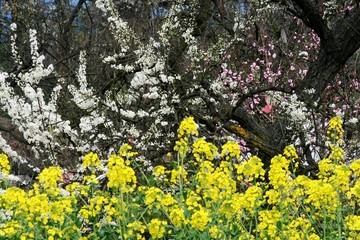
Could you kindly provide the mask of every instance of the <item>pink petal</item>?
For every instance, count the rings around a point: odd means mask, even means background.
[[[266,113],[270,113],[272,110],[272,106],[270,105],[266,105],[266,106],[262,108],[262,111]]]

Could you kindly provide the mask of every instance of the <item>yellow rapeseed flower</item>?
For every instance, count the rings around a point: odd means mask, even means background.
[[[340,161],[344,159],[344,152],[342,148],[338,146],[333,145],[331,144],[330,146],[331,150],[329,158],[335,163],[339,163]]]
[[[165,227],[167,224],[167,222],[166,221],[162,221],[158,219],[154,218],[156,219],[152,219],[148,225],[149,232],[153,240],[154,239],[159,239],[164,237],[165,231]]]
[[[145,231],[146,230],[146,226],[140,221],[135,221],[127,224],[128,229],[127,232],[127,236],[125,237],[129,238],[134,239],[132,238],[139,239],[146,239],[142,237],[142,235]]]
[[[160,203],[166,208],[168,208],[176,203],[176,201],[172,195],[168,193],[166,194],[160,199]]]
[[[336,142],[339,144],[341,143],[341,139],[343,136],[343,134],[342,121],[340,117],[337,116],[330,119],[328,128],[327,133],[329,142],[331,140]]]
[[[185,137],[180,139],[178,140],[180,141],[176,141],[176,145],[174,147],[174,151],[177,151],[180,157],[180,158],[184,158],[189,150],[188,141],[189,140]]]
[[[221,204],[219,211],[219,213],[224,215],[229,221],[233,218],[235,217],[236,221],[239,221],[241,216],[242,216],[242,211],[244,208],[244,194],[240,193],[234,193],[231,197],[231,198],[224,200]]]
[[[358,177],[360,177],[360,159],[356,159],[358,160],[354,160],[350,165],[350,168],[355,176]]]
[[[116,196],[112,196],[109,200],[108,204],[104,204],[104,209],[106,212],[108,218],[113,218],[118,220],[122,220],[125,213],[126,214],[128,211],[130,206],[128,205],[130,204],[126,204],[123,199]]]
[[[289,237],[289,240],[300,240],[307,239],[307,235],[310,231],[311,227],[311,225],[310,221],[301,217],[298,217],[290,222],[289,224],[285,226],[283,232],[282,230],[282,235],[285,237]]]
[[[304,202],[311,205],[312,206],[317,210],[326,211],[329,215],[330,216],[334,217],[336,213],[336,211],[340,203],[337,194],[336,190],[331,184],[326,182],[323,180],[308,180],[306,186],[303,186],[306,188],[305,192],[307,196]]]
[[[47,230],[48,236],[49,234],[48,240],[61,239],[62,239],[63,235],[62,231],[58,228],[54,227],[49,227]]]
[[[319,161],[321,162],[318,163],[319,171],[318,176],[321,178],[328,177],[331,173],[334,170],[335,166],[331,160],[327,158],[325,158]]]
[[[13,239],[17,233],[21,233],[21,231],[24,227],[17,221],[16,220],[12,220],[7,222],[6,222],[0,226],[0,237],[3,237],[3,239]]]
[[[356,215],[350,215],[345,217],[345,222],[347,229],[349,229],[351,231],[360,231],[360,216]]]
[[[260,234],[261,239],[277,239],[278,233],[277,223],[279,222],[282,216],[282,213],[275,209],[271,209],[273,210],[265,210],[259,211],[259,223],[257,229],[257,230]]]
[[[150,205],[153,204],[153,203],[161,200],[164,194],[164,192],[160,189],[156,187],[150,187],[145,193],[145,203],[146,205]]]
[[[222,239],[222,238],[224,234],[217,226],[211,226],[209,230],[210,236],[214,239]]]
[[[348,166],[344,164],[340,164],[342,165],[336,165],[332,175],[328,178],[328,182],[333,185],[334,188],[340,192],[346,192],[349,190],[350,186],[349,182],[351,174],[352,173]]]
[[[321,240],[321,239],[317,234],[313,233],[309,236],[309,238],[307,239],[312,240]]]
[[[358,202],[359,200],[360,202],[360,180],[359,182],[357,178],[354,182],[355,182],[347,194],[348,198],[352,198],[350,197],[355,196]]]
[[[49,197],[45,194],[40,194],[38,195],[32,196],[27,199],[27,201],[26,205],[28,209],[29,219],[31,219],[35,218],[35,221],[41,223],[45,225],[47,224],[50,218],[51,214],[50,212],[51,210],[49,202]]]
[[[198,132],[197,128],[198,128],[197,124],[195,122],[193,117],[188,117],[183,119],[179,127],[178,134],[178,138],[181,138],[185,136],[190,135],[198,136]]]
[[[9,174],[11,169],[11,168],[7,155],[6,155],[2,153],[0,155],[0,171],[6,174]]]
[[[162,178],[166,177],[166,172],[167,172],[165,167],[161,165],[159,165],[153,168],[153,174],[155,179],[158,180],[162,179]]]
[[[63,224],[66,218],[66,214],[72,213],[74,210],[72,206],[73,201],[75,204],[76,202],[76,200],[71,198],[65,198],[61,199],[57,200],[59,201],[52,202],[49,204],[50,212],[49,211],[50,216],[49,217],[55,222],[59,224]]]
[[[239,165],[235,165],[237,172],[238,176],[238,180],[242,180],[245,176],[246,180],[251,182],[259,178],[264,180],[265,171],[263,168],[264,163],[263,165],[261,159],[256,156],[251,156],[248,161],[243,162]]]
[[[131,167],[127,166],[123,158],[116,155],[111,155],[108,161],[108,168],[107,177],[109,181],[107,185],[110,188],[121,189],[121,191],[125,193],[134,191],[137,181],[136,177],[135,172]]]
[[[51,167],[43,169],[43,170],[39,175],[37,178],[39,181],[39,185],[43,187],[45,191],[51,195],[56,196],[59,194],[58,181],[62,180],[62,172],[60,167],[56,166],[51,166]]]
[[[133,147],[128,144],[124,144],[120,147],[119,151],[119,155],[122,157],[132,158],[133,157],[138,155],[138,152],[132,151],[131,152],[132,148]]]
[[[100,182],[96,179],[97,175],[96,177],[95,172],[93,172],[89,175],[87,175],[83,177],[83,184],[97,184]]]
[[[186,223],[185,215],[183,210],[179,208],[173,208],[170,212],[169,217],[172,223],[175,227],[179,228],[184,224]]]
[[[20,236],[20,240],[25,240],[34,239],[34,233],[32,232],[30,233],[22,233]]]
[[[296,170],[299,164],[299,162],[297,160],[299,157],[294,146],[292,145],[288,145],[290,146],[286,146],[284,150],[283,154],[289,161],[293,163],[292,167],[293,166]]]
[[[286,192],[291,188],[292,182],[289,177],[290,172],[289,169],[290,160],[285,157],[281,155],[277,155],[271,159],[271,164],[269,172],[269,177],[270,183],[273,187],[275,190],[279,190],[283,192]]]
[[[207,209],[201,207],[200,209],[194,212],[191,216],[190,222],[191,226],[200,231],[204,231],[206,228],[209,222],[211,222],[212,219],[210,218],[209,213]]]
[[[228,141],[222,146],[221,157],[224,158],[226,160],[228,160],[234,158],[238,160],[240,160],[240,148],[238,144],[238,143],[232,141]]]
[[[247,210],[252,214],[254,214],[260,207],[263,203],[264,202],[262,198],[263,194],[263,190],[259,187],[255,185],[256,186],[253,186],[249,187],[243,195],[241,195],[242,200],[243,204],[242,202],[243,207]]]
[[[214,144],[210,143],[208,143],[205,139],[201,138],[197,140],[196,140],[193,145],[193,149],[192,152],[196,160],[199,162],[203,160],[206,160],[211,161],[216,157],[218,149],[217,148]]]
[[[234,178],[232,177],[232,173],[222,164],[211,174],[208,174],[211,185],[210,188],[214,188],[219,189],[219,197],[221,198],[228,197],[235,192],[236,192],[236,182]],[[224,162],[222,163],[227,163],[228,162]],[[216,199],[214,198],[212,197],[212,199]]]
[[[27,201],[28,195],[24,190],[16,187],[11,187],[6,190],[6,192],[0,195],[0,206],[5,209],[12,210],[20,210],[22,209],[17,209],[21,206],[23,206],[25,205]]]
[[[198,203],[201,201],[201,197],[196,193],[194,191],[190,191],[190,192],[185,202],[188,207],[189,210],[197,209],[201,207],[202,206],[201,203]]]
[[[188,173],[187,173],[186,169],[181,166],[180,165],[177,169],[173,169],[171,172],[171,177],[170,182],[176,185],[180,183],[179,182],[180,178],[182,178],[182,181],[185,183],[189,182],[188,181],[187,177]]]
[[[91,152],[89,153],[84,156],[82,166],[85,167],[96,167],[100,165],[101,163],[100,159],[98,155],[98,154]]]
[[[280,203],[282,201],[281,197],[281,193],[278,191],[273,189],[269,189],[271,190],[266,191],[265,195],[267,199],[268,204],[272,204],[274,205]]]

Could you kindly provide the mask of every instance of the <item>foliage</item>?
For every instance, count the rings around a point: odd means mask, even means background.
[[[100,161],[99,156],[92,152],[84,156],[82,179],[64,183],[59,166],[43,169],[30,191],[25,191],[16,187],[7,187],[0,196],[0,235],[2,239],[113,239],[117,238],[126,239],[300,239],[358,239],[360,232],[359,202],[360,198],[360,159],[348,164],[343,163],[343,156],[336,153],[341,150],[339,141],[342,134],[342,121],[337,117],[330,120],[328,136],[333,143],[329,156],[319,162],[319,171],[315,180],[305,175],[296,175],[299,159],[294,146],[287,146],[282,153],[272,158],[269,171],[265,174],[261,160],[256,155],[247,160],[241,159],[239,145],[230,141],[223,145],[220,151],[211,143],[198,136],[198,126],[191,117],[183,119],[178,131],[178,141],[175,145],[175,155],[170,167],[159,165],[154,168],[152,176],[141,174],[142,165],[138,153],[134,151],[130,145],[125,144],[105,161]],[[7,170],[5,157],[2,156],[3,175]],[[106,174],[106,180],[102,179],[101,174]],[[6,178],[1,184],[6,185]]]

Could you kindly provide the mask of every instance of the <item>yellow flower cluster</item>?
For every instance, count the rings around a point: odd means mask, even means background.
[[[123,145],[117,154],[111,155],[107,161],[106,181],[102,183],[95,170],[84,177],[82,182],[73,182],[62,189],[58,184],[61,179],[61,169],[57,167],[48,167],[41,172],[31,190],[27,191],[14,187],[6,189],[0,196],[0,239],[113,239],[117,238],[128,239],[225,239],[289,239],[293,240],[308,239],[358,239],[360,231],[360,211],[358,207],[360,203],[360,160],[355,160],[349,165],[340,162],[342,149],[334,143],[333,154],[319,162],[319,171],[315,179],[304,175],[296,176],[296,170],[299,159],[294,146],[287,146],[282,154],[272,157],[266,180],[263,161],[256,156],[251,156],[247,161],[237,162],[240,158],[240,150],[237,144],[232,142],[225,143],[220,154],[216,146],[201,138],[195,140],[185,136],[194,133],[197,125],[190,119],[186,119],[179,134],[187,147],[194,154],[185,158],[179,154],[177,164],[170,169],[160,165],[154,168],[153,176],[136,176],[134,168],[139,164],[132,159],[138,154],[128,145]],[[89,153],[84,158],[83,167],[95,167],[101,165],[99,157],[94,153]]]
[[[350,168],[356,177],[360,177],[360,159],[354,161],[350,164]]]
[[[192,148],[192,152],[196,160],[199,162],[203,160],[205,160],[212,161],[215,157],[217,154],[218,149],[217,148],[214,144],[210,143],[208,143],[205,139],[201,138],[197,140],[196,140],[193,145]]]
[[[170,212],[169,217],[173,225],[178,228],[181,228],[183,225],[189,223],[186,220],[185,215],[183,210],[179,208],[173,208]]]
[[[257,228],[257,230],[260,234],[261,239],[280,239],[279,236],[279,228],[277,227],[277,223],[281,222],[282,213],[276,209],[272,209],[270,210],[263,210],[259,211],[259,218],[260,222]]]
[[[45,192],[32,195],[19,188],[13,187],[6,190],[6,192],[0,196],[0,207],[9,213],[9,220],[0,226],[0,239],[43,239],[47,235],[47,239],[62,238],[64,235],[67,238],[78,235],[79,230],[73,223],[74,220],[69,219],[69,216],[75,211],[74,206],[77,202],[75,198],[71,197],[60,197],[52,198],[52,193]],[[43,230],[39,232],[34,232],[33,229],[38,227],[43,228]],[[66,228],[66,224],[72,224],[71,228]],[[3,219],[0,220],[2,223]]]
[[[331,150],[329,158],[333,161],[336,162],[340,162],[344,157],[344,152],[342,148],[338,146],[332,145],[330,145]]]
[[[194,210],[199,209],[202,205],[200,201],[202,200],[200,196],[195,192],[194,191],[190,191],[189,195],[186,200],[186,204],[189,210]]]
[[[82,166],[85,167],[96,167],[100,165],[101,163],[99,156],[95,153],[91,152],[87,154],[86,154],[83,159]]]
[[[148,205],[152,204],[156,201],[158,200],[159,202],[162,198],[163,194],[164,194],[162,190],[156,187],[150,187],[146,192],[145,200],[145,204]]]
[[[181,138],[185,136],[190,135],[198,136],[197,124],[195,122],[193,117],[186,117],[188,118],[184,118],[179,127],[178,134],[178,138]]]
[[[179,153],[180,158],[184,158],[186,155],[189,149],[188,142],[190,136],[198,136],[198,132],[197,128],[198,128],[197,124],[195,122],[193,117],[184,118],[179,127],[178,133],[178,137],[179,139],[174,147],[174,150]]]
[[[167,222],[166,221],[162,221],[158,219],[155,218],[150,221],[148,228],[149,228],[149,232],[152,237],[152,239],[159,239],[164,237],[165,231],[165,227],[167,224]]]
[[[204,231],[208,224],[212,219],[210,217],[207,209],[201,207],[201,208],[197,210],[191,215],[191,219],[190,222],[191,226],[200,231]]]
[[[96,217],[100,214],[101,214],[105,206],[109,204],[109,199],[103,196],[101,191],[97,191],[94,193],[94,197],[89,200],[90,204],[84,206],[80,209],[79,214],[82,218],[83,217],[85,222],[88,222],[90,218],[92,218]]]
[[[176,142],[176,146],[175,144],[174,150],[177,151],[180,157],[180,158],[184,158],[186,155],[189,149],[188,143],[188,139],[189,138],[186,137],[182,138],[177,141]]]
[[[138,153],[134,151],[130,151],[132,150],[132,146],[131,146],[128,144],[124,144],[120,147],[119,151],[119,155],[122,157],[133,158],[133,157],[138,155]]]
[[[224,232],[223,231],[219,229],[220,228],[216,226],[212,226],[209,228],[209,232],[212,239],[222,239],[226,236],[224,236]]]
[[[133,191],[136,185],[137,181],[137,179],[135,175],[135,171],[129,166],[130,162],[124,160],[121,156],[115,155],[111,155],[108,161],[108,173],[107,171],[108,182],[107,186],[110,188],[119,189],[124,193]]]
[[[47,168],[42,171],[37,178],[39,181],[39,185],[48,193],[54,196],[58,195],[60,191],[58,187],[58,182],[63,179],[62,178],[62,171],[60,167],[52,167],[54,166]],[[34,185],[37,186],[37,184]]]
[[[336,142],[340,144],[343,136],[342,119],[339,117],[337,116],[330,119],[328,128],[327,132],[328,140],[331,141],[331,140]]]
[[[187,176],[188,174],[186,170],[181,166],[179,166],[178,169],[173,169],[171,172],[171,177],[170,182],[176,185],[180,183],[180,182],[184,182],[187,183],[188,181]]]
[[[358,215],[350,215],[345,218],[345,222],[347,227],[350,231],[360,231],[360,216]]]
[[[261,159],[256,156],[251,156],[248,160],[243,162],[239,165],[235,165],[237,172],[238,176],[237,179],[241,181],[241,180],[245,179],[247,181],[251,182],[259,178],[263,180],[264,180],[265,170],[263,169],[263,165],[264,165],[261,160]]]
[[[92,170],[89,175],[85,175],[82,182],[74,182],[66,186],[66,190],[62,189],[59,184],[62,179],[62,171],[60,167],[53,167],[45,168],[36,179],[38,182],[33,184],[33,189],[27,192],[21,189],[15,187],[9,188],[0,197],[0,218],[0,239],[89,239],[93,239],[93,236],[99,237],[103,233],[96,230],[89,230],[90,227],[101,229],[102,225],[111,224],[124,218],[128,212],[128,208],[139,209],[139,204],[124,201],[124,194],[128,194],[136,188],[137,180],[135,176],[135,172],[130,165],[132,157],[136,155],[129,146],[125,146],[119,151],[119,155],[112,155],[108,160],[108,170],[106,174],[108,182],[108,190],[104,192],[99,189],[100,185],[96,175],[96,171]],[[135,239],[145,239],[142,235],[145,233],[146,226],[140,222],[134,222],[133,224],[129,224],[125,231],[120,231],[121,234],[130,236]],[[101,162],[97,154],[89,153],[84,157],[82,166],[91,168],[101,166]],[[170,204],[171,200],[171,195],[165,197],[164,204]],[[1,218],[3,210],[6,214],[5,218]]]
[[[336,190],[333,185],[322,180],[311,180],[307,179],[304,181],[299,181],[299,185],[305,189],[305,195],[306,197],[303,202],[313,209],[318,211],[319,216],[322,215],[321,212],[325,212],[331,217],[335,217],[335,215],[340,203],[338,197]]]
[[[6,154],[1,153],[0,156],[0,172],[2,172],[6,174],[9,174],[11,169],[11,168],[8,158]]]
[[[231,177],[232,173],[229,169],[229,166],[226,166],[224,161],[219,167],[215,168],[212,167],[211,162],[204,161],[195,177],[198,182],[197,188],[197,192],[202,193],[204,197],[208,200],[207,205],[212,204],[212,202],[216,202],[220,199],[231,196],[232,193],[236,192],[236,181]],[[205,167],[209,165],[211,167]]]
[[[126,239],[130,239],[145,240],[145,237],[143,237],[144,232],[145,234],[146,226],[140,221],[137,220],[133,222],[127,224],[128,230],[125,236]]]
[[[101,163],[99,156],[95,153],[91,152],[87,154],[84,157],[83,161],[81,165],[84,167],[96,167],[100,165]]]
[[[240,160],[240,149],[239,145],[236,142],[228,141],[222,146],[221,157],[227,160],[233,159]]]
[[[299,164],[299,162],[297,161],[299,157],[294,146],[292,145],[288,146],[286,146],[284,150],[283,154],[286,158],[290,160],[290,164],[292,164],[292,166],[293,170],[297,169]]]
[[[154,177],[156,180],[160,180],[162,178],[166,178],[167,171],[165,167],[160,165],[159,165],[155,167],[154,166],[153,173]]]
[[[275,191],[279,191],[280,193],[287,192],[289,191],[292,186],[291,178],[288,176],[292,173],[289,170],[290,160],[285,157],[286,156],[281,155],[277,155],[271,159],[271,164],[270,169],[268,174],[270,183]]]
[[[295,240],[306,239],[308,235],[309,237],[310,235],[309,239],[314,239],[315,235],[311,237],[311,224],[310,220],[306,219],[302,217],[298,217],[290,222],[286,227],[286,228],[283,233],[284,236],[289,236],[289,239],[291,240]]]

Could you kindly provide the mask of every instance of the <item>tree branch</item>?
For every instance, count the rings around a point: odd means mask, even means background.
[[[295,16],[302,20],[304,24],[315,31],[319,37],[323,40],[327,39],[329,34],[329,30],[327,26],[327,23],[322,17],[321,7],[315,4],[314,1],[308,0],[272,0],[272,2],[279,3],[287,8],[290,13]]]
[[[322,13],[320,12],[320,8],[314,4],[314,1],[308,0],[292,0],[293,6],[294,4],[295,9],[294,9],[297,14],[297,18],[298,16],[304,23],[306,25],[310,28],[314,30],[320,38],[324,41],[326,41],[329,36],[329,29],[328,29],[326,21],[324,21],[322,17]]]
[[[77,16],[82,6],[85,2],[85,0],[79,0],[77,4],[73,10],[70,16],[66,22],[66,23],[63,29],[64,29],[64,33],[66,33],[70,31],[71,26],[73,22]]]
[[[326,42],[321,44],[317,60],[312,64],[311,64],[307,74],[303,80],[296,89],[296,93],[299,95],[300,99],[311,105],[317,100],[328,84],[333,83],[336,76],[340,70],[346,63],[349,58],[360,48],[360,9],[356,8],[351,11],[348,16],[337,20],[334,26],[329,33],[332,36],[328,38]],[[309,93],[309,92],[304,91],[308,89],[314,89],[315,91]]]

